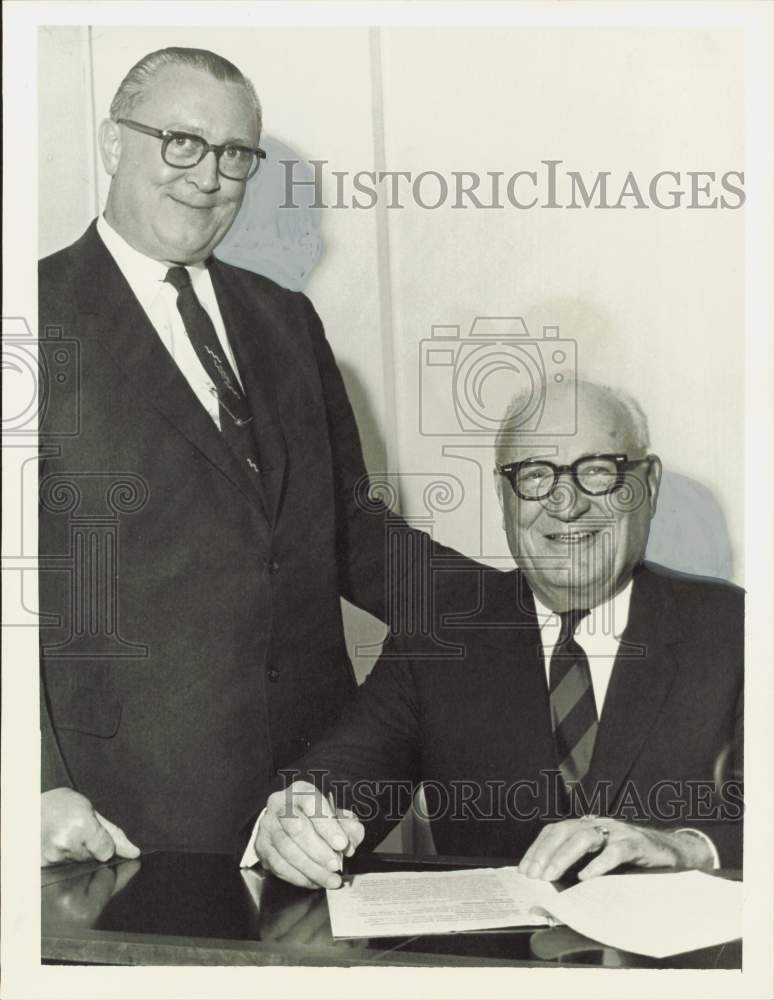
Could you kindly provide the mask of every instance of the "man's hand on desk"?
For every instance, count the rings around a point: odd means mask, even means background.
[[[712,850],[705,838],[688,831],[666,831],[606,818],[585,817],[550,824],[543,828],[520,862],[519,871],[529,877],[545,879],[551,881],[561,878],[565,871],[586,854],[592,853],[596,855],[578,874],[578,879],[586,879],[603,874],[623,864],[645,867],[711,868],[713,864]]]
[[[338,888],[341,884],[342,855],[351,857],[363,839],[365,829],[350,811],[335,809],[316,787],[308,782],[296,781],[285,790],[273,793],[268,800],[265,813],[260,821],[255,841],[255,850],[264,868],[287,882],[306,888]]]
[[[122,830],[97,812],[86,797],[70,788],[62,787],[41,793],[41,866],[70,861],[96,860],[103,862],[115,856],[132,859],[139,857],[140,849],[130,841]]]

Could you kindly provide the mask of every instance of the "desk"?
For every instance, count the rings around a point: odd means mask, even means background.
[[[331,935],[325,893],[302,890],[254,872],[240,872],[232,856],[172,851],[148,852],[136,861],[65,865],[42,869],[42,959],[49,962],[119,965],[305,965],[350,966],[394,965],[413,966],[596,966],[655,968],[741,968],[741,941],[659,961],[606,948],[565,928],[526,928],[478,933],[336,942]],[[512,864],[513,860],[429,858],[371,854],[352,859],[350,871],[442,869]]]

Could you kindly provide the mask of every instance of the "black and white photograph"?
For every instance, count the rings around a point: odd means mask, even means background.
[[[418,3],[7,3],[4,11],[3,599],[3,995],[8,997],[499,996],[768,997],[774,987],[772,892],[771,470],[772,76],[773,7],[764,3]]]

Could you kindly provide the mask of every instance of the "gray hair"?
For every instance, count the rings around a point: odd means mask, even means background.
[[[113,121],[130,116],[159,71],[166,66],[184,66],[205,72],[220,82],[239,84],[245,88],[254,105],[259,137],[262,129],[262,112],[260,102],[252,82],[231,62],[209,50],[196,48],[168,47],[147,54],[130,69],[117,89],[110,106],[110,116]]]
[[[545,389],[547,395],[552,392],[575,392],[580,385],[589,386],[614,398],[621,407],[632,426],[637,446],[646,451],[650,448],[650,435],[647,417],[638,401],[631,395],[621,389],[587,379],[576,378],[566,374],[560,384],[553,383]],[[529,437],[532,432],[519,429],[519,417],[530,404],[534,391],[532,387],[525,387],[512,397],[501,422],[495,441],[495,457],[499,456],[503,448],[508,444],[512,444],[518,435]]]

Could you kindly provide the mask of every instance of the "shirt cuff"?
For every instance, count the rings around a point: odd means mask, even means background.
[[[240,862],[240,868],[249,868],[261,862],[255,849],[255,842],[260,822],[266,812],[266,808],[264,808],[259,815],[254,825],[246,848]]]
[[[712,856],[712,867],[715,871],[720,868],[720,859],[719,854],[712,840],[703,832],[693,828],[681,828],[675,831],[677,834],[688,834],[702,839],[710,851]]]

